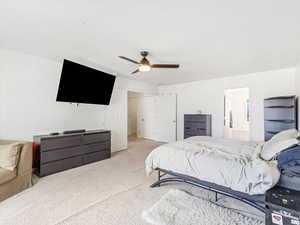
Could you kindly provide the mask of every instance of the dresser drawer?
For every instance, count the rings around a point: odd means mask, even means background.
[[[76,136],[63,137],[47,138],[42,139],[41,142],[40,147],[41,151],[47,151],[49,150],[62,148],[76,146],[80,145],[81,141],[81,137],[80,135]]]
[[[189,133],[196,134],[200,132],[205,132],[206,134],[207,130],[206,128],[185,128],[184,131],[185,133]]]
[[[295,128],[296,130],[296,123],[292,122],[293,123],[286,123],[270,121],[265,121],[264,123],[265,131],[281,131],[290,129]]]
[[[102,151],[107,150],[107,151],[109,150],[110,152],[110,142],[106,141],[107,142],[102,142],[96,143],[85,145],[85,153],[89,153]]]
[[[184,137],[184,139],[195,136],[197,135],[185,134]]]
[[[191,122],[197,122],[195,121],[202,122],[206,122],[208,120],[208,116],[206,115],[184,115],[184,121],[186,122],[190,121]]]
[[[295,98],[279,98],[275,99],[268,99],[264,100],[264,107],[271,107],[286,106],[284,107],[291,106],[295,106]]]
[[[186,135],[201,136],[205,136],[209,135],[207,131],[208,130],[193,130],[191,131],[185,131],[184,134]]]
[[[53,161],[59,160],[76,156],[84,154],[81,146],[77,146],[75,147],[70,147],[62,149],[55,150],[43,152],[40,155],[40,160],[41,164],[47,163]]]
[[[90,163],[95,162],[106,159],[110,158],[111,154],[110,155],[110,151],[99,151],[101,152],[97,152],[89,154],[84,155],[83,159],[83,163],[85,164],[89,164]]]
[[[88,134],[83,135],[83,144],[89,144],[99,142],[110,141],[110,133],[106,132],[104,133]]]
[[[208,134],[207,130],[197,130],[196,132],[196,136],[208,136],[211,134]]]
[[[267,141],[271,139],[274,135],[274,134],[266,132],[265,133],[265,141]]]
[[[264,112],[265,114],[265,120],[295,120],[295,116],[296,114],[294,108],[265,108]]]
[[[184,125],[185,128],[203,128],[203,129],[207,127],[207,126],[206,122],[198,121],[194,122],[190,121],[186,121]]]
[[[75,157],[74,157],[63,160],[48,163],[40,166],[40,175],[43,176],[58,172],[76,167],[81,166],[83,163],[83,157],[81,156],[77,156]]]

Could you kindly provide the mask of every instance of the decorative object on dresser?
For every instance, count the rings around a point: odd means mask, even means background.
[[[194,136],[212,136],[211,125],[212,116],[207,114],[185,114],[184,117],[184,138],[186,138]]]
[[[282,131],[293,128],[298,129],[298,100],[296,96],[281,96],[279,97],[275,97],[269,98],[264,100],[264,117],[265,141],[269,140],[276,134]]]
[[[40,177],[87,164],[106,159],[111,157],[111,135],[110,131],[102,130],[95,130],[93,131],[84,131],[80,133],[76,133],[69,132],[57,135],[42,135],[34,136],[34,141],[37,152],[37,159],[35,163],[36,170],[35,173]]]

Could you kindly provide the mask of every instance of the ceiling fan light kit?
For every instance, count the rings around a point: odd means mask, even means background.
[[[147,72],[151,70],[151,66],[143,64],[139,65],[139,71],[142,72]]]
[[[119,56],[119,58],[123,59],[138,65],[138,69],[132,72],[132,74],[139,72],[147,72],[151,70],[153,68],[168,68],[166,69],[175,68],[179,68],[179,64],[150,64],[146,57],[148,56],[149,52],[145,51],[141,51],[141,53],[140,53],[143,58],[142,59],[140,62],[138,62],[129,58],[123,56]]]

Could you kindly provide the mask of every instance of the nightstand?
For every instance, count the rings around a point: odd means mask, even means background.
[[[300,225],[300,191],[293,190],[278,186],[274,187],[266,192],[266,198],[265,200],[266,206],[270,211],[266,215],[266,225],[275,225],[273,224],[282,225]]]

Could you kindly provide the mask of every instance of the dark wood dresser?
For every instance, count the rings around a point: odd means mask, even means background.
[[[184,138],[188,138],[194,136],[211,136],[212,134],[212,130],[211,126],[212,116],[207,114],[185,114],[184,117]]]
[[[102,130],[95,130],[93,131],[86,131],[81,133],[77,133],[53,135],[42,135],[34,136],[34,143],[36,147],[37,157],[35,164],[36,169],[35,172],[39,177],[45,176],[69,169],[73,168],[98,161],[106,159],[111,157],[111,135],[110,131]]]
[[[295,96],[281,96],[269,98],[264,100],[264,121],[265,137],[265,141],[269,140],[276,134],[282,131],[293,128],[298,129],[298,98]]]

